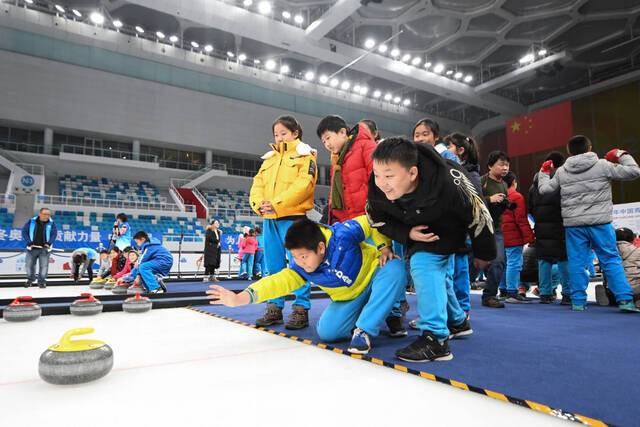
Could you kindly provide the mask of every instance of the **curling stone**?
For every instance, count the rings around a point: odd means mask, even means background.
[[[104,287],[105,281],[106,280],[99,279],[95,279],[89,284],[89,288],[94,289],[101,289]]]
[[[51,346],[41,355],[39,362],[39,375],[45,381],[52,384],[77,384],[89,382],[100,378],[109,373],[113,365],[113,351],[106,343],[96,340],[70,340],[73,336],[94,333],[94,328],[78,328],[67,331],[62,337],[58,343]]]
[[[115,294],[127,294],[127,291],[128,289],[131,285],[125,282],[119,285],[115,285],[112,290],[112,293]]]
[[[38,319],[42,313],[41,307],[36,303],[32,301],[32,297],[28,296],[21,296],[16,298],[13,302],[4,309],[3,316],[6,321],[13,322],[24,322]]]
[[[127,298],[123,303],[122,307],[124,312],[133,313],[142,313],[151,310],[152,306],[152,302],[149,298],[145,297],[141,297],[140,293],[138,293],[133,297]]]
[[[116,282],[114,281],[107,280],[104,284],[103,288],[107,290],[110,290],[114,288]]]
[[[127,289],[127,294],[130,295],[142,294],[146,293],[146,291],[142,286],[138,285],[133,285]]]
[[[71,314],[79,316],[84,316],[95,315],[101,313],[103,309],[103,304],[90,293],[82,293],[81,295],[82,299],[75,300],[70,306],[70,310]]]

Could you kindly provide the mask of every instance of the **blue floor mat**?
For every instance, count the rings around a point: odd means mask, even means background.
[[[638,425],[637,410],[638,361],[640,361],[640,346],[638,340],[640,325],[640,315],[620,313],[616,308],[591,305],[585,313],[572,312],[568,306],[535,304],[525,305],[507,305],[507,309],[490,309],[481,306],[479,295],[472,295],[473,308],[471,318],[474,335],[450,342],[454,357],[452,361],[421,364],[400,361],[394,357],[395,350],[411,342],[417,331],[410,331],[409,338],[393,339],[385,335],[385,326],[381,335],[372,339],[373,349],[368,356],[415,370],[429,373],[439,377],[463,383],[474,390],[492,390],[506,395],[512,402],[521,404],[523,399],[559,409],[557,416],[564,411],[619,425]],[[199,306],[195,309],[253,324],[263,313],[264,304],[233,308],[217,306]],[[313,300],[310,315],[311,327],[301,331],[287,331],[281,324],[272,329],[320,344],[314,326],[329,299]],[[415,296],[408,296],[411,309],[406,318],[411,319],[417,316]],[[349,342],[338,342],[330,344],[345,351]],[[285,311],[286,318],[290,306]]]
[[[249,284],[253,283],[252,281],[242,280],[230,280],[220,281],[215,283],[211,282],[204,282],[200,281],[167,283],[167,288],[169,293],[180,292],[205,292],[211,284],[218,284],[230,290],[244,290]]]

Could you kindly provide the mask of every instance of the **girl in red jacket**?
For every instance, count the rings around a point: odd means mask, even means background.
[[[520,282],[520,275],[523,264],[523,251],[524,245],[533,243],[535,239],[527,217],[527,211],[525,201],[523,197],[517,190],[517,181],[514,172],[509,172],[503,179],[508,187],[508,196],[509,204],[502,217],[502,231],[504,238],[506,265],[506,269],[501,282],[500,288],[504,289],[506,284],[507,296],[504,302],[513,303],[530,303],[530,300],[523,296],[518,294],[518,289]]]
[[[243,279],[251,280],[253,276],[253,272],[255,252],[257,251],[258,247],[258,242],[255,236],[255,230],[251,229],[246,237],[240,243],[240,249],[243,253],[242,262],[242,269],[241,267],[242,274],[240,278]]]

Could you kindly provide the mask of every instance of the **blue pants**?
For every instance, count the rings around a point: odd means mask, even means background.
[[[470,299],[470,289],[469,262],[467,254],[455,254],[454,259],[453,285],[455,294],[459,304],[463,311],[469,312],[471,308]]]
[[[586,269],[589,277],[595,277],[596,275],[595,267],[593,262],[595,259],[595,253],[593,250],[590,252],[589,261],[585,267]]]
[[[25,255],[25,268],[28,282],[32,283],[36,281],[36,261],[38,264],[38,284],[46,284],[46,280],[48,272],[49,260],[50,253],[45,248],[33,248],[30,250],[26,250]]]
[[[448,323],[459,325],[465,320],[465,313],[461,308],[456,297],[453,286],[453,277],[451,273],[455,267],[455,255],[443,255],[426,252],[417,252],[410,258],[411,272],[416,288],[418,311],[419,317],[417,323],[418,328],[424,331],[430,331],[440,340],[447,338],[449,334]]]
[[[406,286],[413,286],[413,281],[410,273],[410,269],[408,260],[406,260],[407,251],[405,246],[400,243],[396,241],[392,241],[392,249],[395,255],[399,256],[405,266],[405,270],[407,281]],[[390,313],[390,317],[402,317],[401,304],[406,301],[406,292],[403,292],[400,296],[394,305]]]
[[[514,246],[505,248],[506,262],[506,268],[501,281],[500,289],[506,289],[508,293],[513,294],[517,293],[520,282],[520,275],[523,265],[523,246]]]
[[[158,275],[165,276],[169,274],[173,263],[173,259],[163,258],[159,258],[146,262],[142,262],[138,268],[138,272],[145,287],[150,291],[156,290],[160,287],[156,277]]]
[[[610,223],[596,226],[572,227],[565,227],[566,235],[567,253],[569,261],[569,269],[571,277],[572,301],[573,305],[586,305],[586,292],[589,282],[585,269],[591,258],[591,248],[593,248],[599,260],[607,280],[609,289],[614,293],[617,302],[626,301],[633,301],[633,293],[625,275],[621,258],[617,249],[614,227]]]
[[[287,267],[287,258],[291,264],[293,260],[290,253],[284,248],[284,242],[286,234],[289,228],[294,221],[292,220],[283,220],[265,219],[263,222],[263,231],[265,246],[264,250],[267,268],[270,274],[274,274]],[[302,287],[292,292],[296,297],[293,303],[306,309],[310,309],[310,285],[307,283]],[[281,309],[284,307],[285,297],[282,297],[267,301],[273,303]]]
[[[553,295],[558,284],[562,284],[562,295],[571,296],[570,278],[568,261],[558,261],[556,265],[550,261],[540,259],[538,262],[538,267],[539,289],[541,296],[548,295]]]
[[[486,272],[486,276],[485,287],[483,291],[483,299],[485,299],[496,296],[499,284],[500,284],[503,276],[505,266],[504,239],[501,232],[496,232],[494,236],[495,237],[497,254],[496,258],[492,261]]]
[[[249,279],[253,278],[254,260],[255,254],[245,253],[243,256],[241,263],[242,263],[241,272],[241,274],[247,274]]]
[[[384,267],[379,267],[373,275],[369,284],[358,297],[349,301],[337,301],[331,302],[321,315],[316,327],[317,332],[321,340],[331,342],[350,338],[354,327],[360,328],[373,337],[378,335],[380,326],[389,314],[395,301],[399,298],[400,294],[405,292],[406,278],[404,263],[400,260],[395,259],[387,262]]]
[[[267,276],[268,272],[266,268],[265,258],[264,256],[264,252],[263,250],[261,251],[257,251],[255,254],[255,273],[263,276]]]

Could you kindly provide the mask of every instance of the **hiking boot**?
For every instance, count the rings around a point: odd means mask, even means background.
[[[273,303],[268,303],[263,317],[256,320],[256,325],[263,327],[270,326],[276,324],[283,324],[283,318],[282,309],[278,307]]]
[[[513,293],[515,294],[510,294],[505,300],[506,303],[524,304],[528,304],[532,302],[530,300],[521,294],[519,293],[517,294]]]
[[[300,306],[293,305],[293,310],[290,315],[284,327],[289,330],[297,330],[305,328],[309,326],[308,314],[308,310]]]
[[[400,317],[391,316],[386,318],[386,323],[389,330],[389,337],[395,338],[404,337],[408,335],[407,330],[403,327],[402,322],[402,318]]]
[[[632,300],[630,301],[623,301],[619,302],[618,306],[621,311],[625,312],[629,312],[640,313],[640,309],[636,307],[636,306]]]
[[[473,331],[470,325],[470,322],[468,318],[465,319],[461,324],[457,325],[447,324],[448,328],[450,332],[449,339],[452,339],[473,334]]]
[[[370,339],[367,333],[359,328],[356,328],[354,331],[351,342],[348,348],[348,352],[356,354],[367,354],[371,350],[371,346]]]
[[[604,285],[596,285],[595,288],[595,295],[597,304],[601,306],[608,306],[610,303],[610,301],[605,288]]]
[[[453,356],[449,349],[447,338],[440,343],[435,336],[430,331],[424,331],[416,340],[407,347],[397,350],[395,355],[398,359],[410,362],[419,362],[442,361],[452,360]]]
[[[551,304],[555,303],[556,297],[555,295],[541,295],[539,299],[539,303],[542,304]]]
[[[568,295],[563,294],[562,296],[561,303],[559,304],[564,305],[572,305],[571,297]]]
[[[482,305],[487,307],[494,308],[504,308],[505,306],[498,298],[494,297],[490,297],[486,298],[483,298],[482,303]]]

